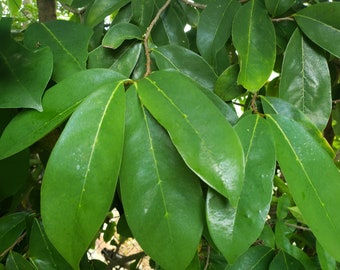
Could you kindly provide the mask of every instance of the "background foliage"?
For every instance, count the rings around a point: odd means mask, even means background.
[[[137,269],[138,261],[148,254],[155,269],[338,269],[340,260],[340,172],[340,86],[339,82],[340,32],[340,1],[264,0],[204,0],[197,2],[178,0],[65,0],[57,2],[56,20],[44,21],[38,8],[43,1],[6,0],[1,2],[0,38],[0,170],[0,269],[106,269],[116,266]],[[87,252],[99,234],[118,248],[103,262],[88,259]],[[123,259],[118,253],[120,244],[110,238],[115,231],[121,235],[121,243],[128,237],[136,238],[145,252]],[[115,209],[121,214],[117,225],[113,220],[110,210]]]

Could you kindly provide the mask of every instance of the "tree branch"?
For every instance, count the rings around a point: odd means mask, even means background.
[[[16,241],[9,247],[0,254],[0,258],[2,257],[15,247],[17,244],[21,242],[26,235],[28,233],[24,232],[20,237],[18,237]]]
[[[270,19],[274,22],[287,21],[294,21],[294,19],[290,17],[284,17],[280,18],[274,18]]]
[[[148,41],[150,37],[151,33],[152,30],[155,25],[159,19],[162,13],[164,12],[171,2],[171,0],[167,0],[163,6],[159,9],[156,15],[147,28],[147,30],[144,36],[144,42],[143,42],[145,50],[146,62],[146,72],[144,75],[144,77],[148,76],[151,72],[151,61],[150,50],[148,45]]]
[[[205,9],[207,5],[193,2],[189,0],[182,0],[185,4],[189,5],[195,8],[204,9]]]

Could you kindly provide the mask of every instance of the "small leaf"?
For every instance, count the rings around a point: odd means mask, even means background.
[[[122,152],[124,128],[125,98],[123,81],[106,85],[92,94],[78,107],[69,120],[51,154],[45,171],[41,194],[41,211],[43,223],[48,237],[59,252],[74,269],[78,269],[80,260],[94,238],[104,220],[113,198],[120,166]]]
[[[270,14],[274,17],[280,16],[281,15],[287,11],[295,2],[295,0],[265,0],[265,5]]]
[[[4,131],[0,139],[0,160],[23,150],[43,137],[68,118],[85,97],[102,85],[124,79],[123,76],[113,71],[105,69],[93,69],[77,73],[49,89],[44,96],[42,102],[44,109],[43,113],[31,110],[27,110],[20,112],[17,116],[13,118]]]
[[[340,188],[340,174],[333,161],[323,149],[309,134],[305,132],[304,128],[294,121],[279,115],[266,115],[271,125],[275,136],[277,152],[277,158],[294,200],[304,217],[306,222],[318,240],[322,245],[335,259],[340,260],[340,214],[337,207],[340,203],[340,198],[337,193]],[[325,185],[324,179],[327,179],[327,185]]]
[[[206,183],[224,196],[228,198],[233,206],[237,205],[241,191],[243,181],[244,169],[244,163],[242,147],[236,134],[228,122],[212,102],[201,91],[192,80],[177,72],[163,71],[159,71],[153,73],[148,77],[138,82],[137,88],[142,102],[160,124],[164,126],[169,133],[172,140],[182,157],[191,169]]]
[[[207,214],[207,220],[209,231],[214,242],[224,256],[231,264],[254,243],[261,233],[265,223],[269,209],[272,196],[272,180],[274,175],[276,164],[274,141],[271,135],[270,127],[263,118],[257,115],[248,115],[240,120],[236,125],[235,129],[238,134],[244,149],[246,161],[245,172],[245,177],[240,199],[236,208],[232,207],[225,199],[212,191],[208,191],[206,208]],[[254,200],[258,193],[262,195]],[[266,159],[266,163],[262,162]]]
[[[38,220],[34,219],[31,231],[29,246],[29,252],[31,260],[37,268],[42,270],[46,269],[67,270],[72,270],[71,266],[65,261],[52,245],[48,239],[42,226]]]
[[[215,82],[216,82],[217,76],[212,68],[202,57],[190,50],[180,46],[170,45],[167,45],[153,49],[153,55],[155,58],[158,68],[162,70],[175,70],[179,71],[208,89],[213,90]]]
[[[271,261],[275,255],[275,254],[274,250],[268,247],[262,246],[257,246],[249,248],[240,258],[239,256],[238,260],[235,263],[226,268],[228,270],[239,270],[244,269],[261,270],[268,269]]]
[[[21,255],[18,253],[11,251],[8,256],[6,262],[6,270],[35,270],[38,268],[36,268],[27,260]]]
[[[307,40],[303,37],[297,28],[293,34],[287,46],[283,62],[282,70],[282,74],[280,82],[279,97],[294,105],[307,115],[312,122],[317,126],[319,130],[323,130],[327,124],[331,110],[331,90],[330,77],[327,60],[316,48],[309,44]]]
[[[27,215],[27,213],[23,212],[17,212],[15,213],[6,215],[1,217],[0,220],[0,254],[1,254],[7,249],[13,245],[18,238],[23,232],[26,227],[25,219]]]
[[[281,99],[273,97],[265,96],[261,96],[261,100],[264,111],[267,114],[278,114],[292,119],[300,124],[315,140],[330,156],[332,158],[334,158],[335,154],[332,148],[324,137],[322,132],[316,127],[306,115],[293,105]]]
[[[305,270],[305,267],[297,260],[293,257],[281,250],[280,250],[276,256],[274,258],[270,264],[269,270],[283,270],[281,269],[290,270]]]
[[[239,72],[239,66],[237,65],[232,65],[226,69],[218,78],[215,85],[214,90],[214,91],[222,100],[226,101],[230,101],[238,97],[244,93],[245,93],[245,91],[241,86],[237,84],[237,79]]]
[[[86,61],[88,54],[88,45],[92,32],[87,26],[77,23],[69,21],[62,21],[52,21],[44,23],[35,23],[30,25],[25,32],[24,44],[29,48],[44,47],[46,46],[50,48],[53,54],[53,79],[58,82],[78,71],[84,70],[86,66]]]
[[[208,4],[201,14],[197,28],[197,47],[201,55],[211,64],[214,62],[217,52],[224,46],[226,42],[229,38],[231,34],[232,22],[235,15],[241,4],[237,1],[231,0],[218,0]]]
[[[240,72],[238,78],[238,83],[248,90],[254,92],[258,91],[265,83],[271,74],[274,66],[276,55],[276,49],[275,32],[274,27],[261,2],[262,1],[249,1],[240,8],[234,18],[232,30],[232,35],[234,44],[239,56]]]
[[[322,270],[332,270],[336,269],[336,261],[329,253],[325,251],[318,241],[316,243],[316,249],[318,257],[320,264]]]
[[[340,48],[338,45],[340,42],[340,21],[336,18],[340,18],[340,3],[334,2],[330,3],[323,3],[315,4],[303,9],[296,13],[294,17],[298,25],[303,32],[305,34],[315,43],[335,56],[340,57]]]
[[[41,100],[44,90],[51,76],[52,72],[53,57],[51,51],[47,48],[37,50],[33,48],[36,51],[30,51],[12,39],[10,35],[10,29],[12,20],[8,18],[3,18],[0,22],[0,34],[1,38],[0,47],[0,90],[1,88],[0,108],[31,108],[42,111]],[[40,64],[44,62],[44,66]]]
[[[104,47],[109,47],[107,48],[117,49],[125,40],[134,39],[142,40],[143,33],[142,32],[139,27],[130,23],[118,23],[120,24],[113,25],[108,31],[105,35],[102,41],[103,48]]]
[[[107,16],[118,10],[131,1],[127,0],[109,0],[111,1],[103,0],[95,0],[94,2],[89,8],[86,13],[85,21],[87,25],[88,25],[92,28],[94,27],[102,21]]]
[[[166,269],[184,269],[192,260],[196,253],[203,229],[204,220],[203,215],[204,202],[199,180],[194,173],[187,167],[176,150],[166,132],[145,109],[141,104],[133,87],[128,90],[127,95],[126,133],[123,159],[120,177],[121,196],[126,218],[133,235],[145,251],[159,264]]]

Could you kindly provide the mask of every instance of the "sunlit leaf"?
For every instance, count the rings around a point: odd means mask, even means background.
[[[338,45],[340,42],[340,22],[338,19],[340,16],[340,3],[334,2],[331,3],[327,2],[312,5],[306,8],[301,10],[294,15],[294,17],[298,25],[303,32],[305,34],[314,42],[321,47],[326,50],[338,57],[340,57],[340,48]]]
[[[49,47],[53,54],[53,79],[58,82],[74,73],[85,69],[88,52],[88,45],[92,32],[87,26],[69,21],[63,21],[59,20],[57,21],[52,21],[44,23],[35,23],[30,25],[25,32],[25,37],[24,42],[27,47],[33,49],[39,47]]]
[[[302,36],[298,28],[293,34],[287,46],[283,62],[281,80],[280,79],[279,97],[294,105],[307,115],[316,126],[321,130],[323,130],[327,124],[332,107],[331,102],[331,92],[330,77],[327,60],[317,48]]]
[[[60,253],[74,269],[78,269],[80,260],[94,238],[108,211],[114,194],[121,160],[124,130],[125,96],[123,82],[107,84],[93,93],[82,103],[72,115],[52,152],[47,165],[42,186],[41,199],[41,214],[47,236]]]
[[[121,195],[127,221],[134,236],[145,251],[158,263],[166,269],[184,269],[192,260],[197,250],[204,224],[203,211],[204,206],[203,197],[198,178],[185,164],[176,150],[166,132],[153,118],[140,103],[134,88],[128,90],[127,97],[126,132],[123,160],[120,178]]]
[[[238,1],[230,0],[218,0],[210,3],[206,7],[201,14],[197,28],[197,39],[196,43],[200,53],[209,63],[213,63],[215,59],[217,53],[224,45],[229,38],[231,34],[232,22],[236,12],[240,6],[240,4]]]
[[[233,23],[232,32],[233,42],[239,56],[240,72],[238,78],[238,83],[248,90],[255,92],[261,88],[268,79],[272,72],[274,66],[276,54],[275,30],[273,25],[261,1],[249,1],[240,8],[236,14]]]
[[[336,259],[340,259],[340,215],[338,208],[340,201],[338,194],[338,190],[340,190],[340,173],[330,157],[323,149],[309,134],[305,132],[305,129],[293,120],[280,115],[267,115],[267,118],[271,124],[275,137],[277,153],[277,159],[287,182],[292,196],[304,217],[306,222],[322,246]],[[324,179],[327,179],[327,185],[325,185]]]
[[[0,159],[8,157],[26,148],[43,137],[68,118],[85,97],[103,85],[112,82],[124,79],[124,76],[111,70],[97,69],[93,69],[78,73],[59,83],[47,91],[43,98],[42,104],[44,108],[44,112],[39,112],[32,110],[27,110],[20,112],[17,116],[13,118],[4,131],[0,139]]]
[[[159,71],[153,73],[148,77],[138,82],[138,91],[142,102],[157,120],[169,133],[174,144],[189,167],[205,182],[230,200],[232,205],[236,205],[240,195],[243,181],[244,169],[243,153],[241,145],[235,131],[216,107],[197,86],[197,85],[188,78],[177,72]]]
[[[37,48],[31,48],[35,51],[30,51],[12,39],[10,35],[10,29],[12,20],[8,18],[3,18],[0,22],[0,34],[1,38],[0,47],[0,87],[1,91],[0,108],[31,108],[42,111],[41,98],[52,73],[52,69],[53,59],[51,51],[47,48],[37,50]],[[44,62],[44,66],[40,64]]]
[[[236,208],[232,207],[225,198],[212,191],[208,191],[206,208],[207,214],[207,221],[209,230],[214,242],[225,257],[229,263],[233,263],[238,257],[248,249],[261,233],[265,223],[269,209],[272,196],[272,181],[275,170],[276,164],[274,141],[271,135],[270,127],[263,118],[257,115],[248,115],[240,120],[236,125],[235,129],[241,141],[244,150],[246,163],[245,170],[245,177],[240,199]],[[266,159],[266,163],[262,162]],[[260,198],[257,194],[261,194]],[[254,200],[255,196],[258,199]]]

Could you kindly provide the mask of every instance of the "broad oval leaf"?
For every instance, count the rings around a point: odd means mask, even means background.
[[[31,231],[29,243],[29,248],[30,260],[33,261],[35,266],[40,270],[50,269],[57,270],[72,270],[71,266],[65,261],[50,242],[47,237],[45,233],[44,229],[41,223],[36,219],[34,219]]]
[[[306,8],[301,10],[294,15],[294,17],[298,25],[303,32],[305,34],[315,43],[335,56],[340,57],[340,48],[338,45],[340,42],[340,22],[338,19],[340,16],[340,3],[334,2],[330,3],[329,2],[325,3],[321,3],[312,5]]]
[[[131,0],[132,14],[132,21],[135,23],[145,32],[150,23],[153,18],[153,13],[155,5],[155,2],[152,0]]]
[[[122,166],[120,176],[120,184],[122,201],[126,218],[133,235],[145,251],[150,256],[165,269],[185,269],[192,260],[196,253],[203,229],[204,220],[203,215],[204,204],[199,179],[185,164],[173,145],[167,133],[147,111],[141,104],[133,86],[127,93],[126,133]]]
[[[88,47],[89,41],[92,35],[92,31],[87,26],[77,23],[69,21],[52,21],[44,23],[35,23],[30,25],[25,32],[24,44],[29,48],[34,49],[38,47],[49,47],[53,54],[53,71],[52,78],[58,82],[74,73],[85,69],[88,52]]]
[[[283,62],[279,91],[279,97],[294,105],[307,115],[318,128],[319,130],[323,130],[327,124],[332,107],[331,102],[331,83],[327,60],[323,55],[304,38],[298,29],[296,29],[291,38],[287,46]]]
[[[290,270],[305,270],[306,268],[296,259],[290,255],[281,250],[280,249],[277,255],[276,253],[276,255],[270,264],[269,268],[267,269],[272,270],[283,270],[281,269]]]
[[[0,218],[0,254],[1,254],[13,245],[23,232],[26,226],[25,219],[27,217],[27,213],[23,212],[17,212],[15,213],[6,215]]]
[[[319,145],[323,147],[325,151],[329,154],[331,158],[334,158],[335,156],[334,150],[332,148],[324,137],[322,132],[316,127],[306,115],[292,104],[282,99],[268,96],[261,96],[261,103],[266,114],[278,114],[294,120],[304,127],[307,132],[312,136]]]
[[[51,51],[47,48],[38,49],[33,47],[34,51],[30,51],[13,40],[10,35],[10,29],[12,20],[8,18],[4,18],[0,20],[0,34],[1,38],[0,47],[0,87],[1,91],[0,108],[31,108],[42,111],[41,100],[43,93],[52,73],[53,59]]]
[[[114,194],[121,161],[124,131],[125,97],[123,82],[108,84],[90,95],[77,109],[72,115],[55,146],[50,156],[44,176],[41,195],[41,211],[43,223],[48,237],[59,252],[74,269],[78,269],[80,260],[94,238],[108,211]]]
[[[267,115],[275,137],[277,153],[277,159],[287,182],[292,196],[296,204],[300,210],[305,220],[320,243],[336,260],[340,260],[340,214],[338,210],[340,199],[338,192],[340,189],[340,174],[333,161],[320,145],[306,132],[304,128],[294,121],[279,115]],[[325,179],[327,179],[327,185],[325,185]]]
[[[192,170],[206,183],[224,196],[228,198],[233,206],[237,205],[242,188],[244,172],[244,160],[242,147],[238,138],[234,130],[218,109],[196,85],[192,80],[177,72],[163,71],[158,71],[153,73],[148,77],[138,82],[137,89],[143,103],[160,124],[164,126],[169,133],[174,144],[185,161]]]
[[[20,254],[16,252],[12,251],[11,251],[8,256],[6,262],[6,270],[36,270],[36,268],[26,259]]]
[[[98,24],[107,16],[118,10],[131,1],[127,0],[109,0],[111,1],[103,0],[95,0],[93,4],[88,8],[86,13],[85,20],[86,24],[90,26],[92,28],[96,26]]]
[[[105,35],[102,41],[103,48],[104,47],[109,47],[107,48],[117,49],[125,40],[134,39],[142,40],[143,33],[142,32],[139,27],[133,24],[129,23],[120,23],[112,26]]]
[[[274,17],[279,16],[286,12],[295,2],[295,0],[265,0],[265,5],[270,14]]]
[[[231,34],[232,22],[235,15],[241,4],[237,1],[231,0],[218,0],[210,3],[207,6],[203,11],[200,16],[199,23],[197,27],[197,39],[196,41],[197,47],[201,55],[211,64],[215,61],[216,54],[224,45],[229,38]]]
[[[239,56],[240,72],[238,78],[238,83],[248,90],[254,92],[258,91],[265,83],[271,74],[274,66],[276,55],[276,49],[275,32],[274,27],[261,1],[249,1],[240,8],[234,18],[232,29],[232,36],[234,44]]]
[[[67,119],[74,110],[83,100],[87,96],[103,85],[112,82],[124,79],[124,76],[111,70],[103,69],[92,69],[77,73],[54,86],[47,91],[43,98],[42,103],[44,109],[43,113],[32,110],[26,110],[21,112],[16,116],[11,121],[4,130],[0,139],[0,159],[8,157],[25,149],[46,135],[56,127]]]
[[[248,115],[240,120],[234,127],[242,143],[245,155],[245,177],[240,199],[236,208],[232,207],[225,198],[210,190],[207,195],[206,210],[207,222],[210,234],[216,245],[228,261],[231,264],[254,243],[261,233],[265,223],[269,209],[272,196],[273,180],[276,165],[275,148],[270,126],[258,115]]]
[[[206,88],[212,90],[214,89],[214,85],[217,79],[217,76],[212,68],[202,57],[190,50],[180,46],[172,45],[166,45],[153,49],[153,56],[155,57],[156,63],[159,69],[164,70],[177,70],[191,78]]]
[[[264,246],[255,246],[250,248],[240,257],[238,259],[235,263],[226,268],[226,270],[238,270],[245,269],[260,270],[269,269],[269,266],[271,261],[275,255],[275,254],[274,250],[268,247]]]

